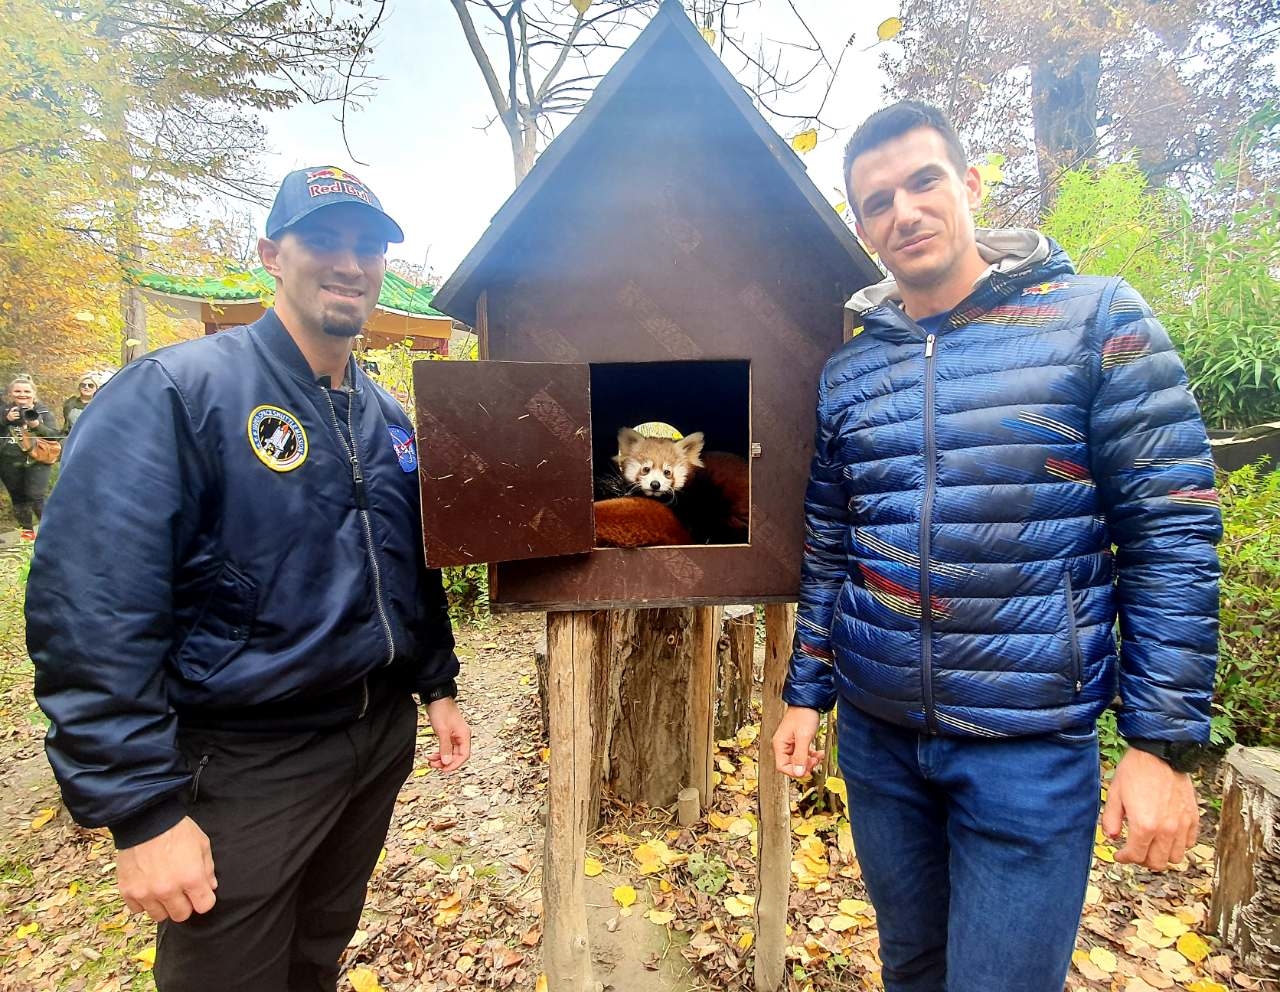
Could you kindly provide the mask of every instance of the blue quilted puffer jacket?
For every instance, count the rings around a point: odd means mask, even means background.
[[[999,737],[1088,728],[1119,693],[1121,734],[1130,738],[1206,741],[1216,662],[1220,515],[1207,437],[1181,363],[1166,333],[1141,297],[1122,280],[1078,276],[1062,249],[1032,231],[979,232],[980,251],[993,268],[934,334],[927,335],[894,301],[891,281],[862,294],[863,330],[828,361],[820,381],[816,449],[806,499],[806,543],[796,640],[783,699],[793,705],[829,710],[837,698],[885,720],[932,734]]]

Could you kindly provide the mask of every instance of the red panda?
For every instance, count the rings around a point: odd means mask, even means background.
[[[618,471],[598,480],[597,495],[617,497],[597,503],[597,536],[603,542],[624,545],[686,543],[742,543],[746,541],[749,512],[748,466],[744,458],[725,452],[703,452],[704,436],[700,431],[678,440],[646,436],[626,426],[618,434],[619,453],[612,459]],[[679,526],[660,526],[653,508],[635,505],[637,496],[656,501],[668,507]],[[628,504],[632,504],[636,526],[626,528]],[[646,534],[659,539],[644,539]]]

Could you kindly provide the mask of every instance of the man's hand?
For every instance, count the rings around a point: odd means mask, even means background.
[[[797,779],[806,778],[823,759],[824,752],[816,750],[813,745],[821,719],[818,710],[789,705],[772,739],[772,743],[777,771]]]
[[[117,852],[117,869],[118,887],[129,911],[135,913],[145,911],[156,923],[167,920],[182,923],[194,913],[206,913],[214,906],[217,881],[208,837],[191,818],[185,817],[172,828],[146,842]]]
[[[1120,836],[1123,820],[1129,821],[1127,844],[1115,854],[1115,862],[1140,864],[1157,871],[1182,860],[1187,849],[1195,844],[1198,832],[1199,814],[1194,786],[1189,775],[1176,771],[1160,758],[1137,749],[1129,749],[1122,758],[1112,778],[1101,822],[1104,832],[1114,840]]]
[[[446,697],[432,702],[427,708],[429,721],[437,736],[440,746],[439,750],[428,757],[428,765],[444,773],[450,773],[461,767],[469,757],[471,745],[471,732],[466,721],[453,698]]]

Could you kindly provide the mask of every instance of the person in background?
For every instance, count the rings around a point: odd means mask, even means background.
[[[95,373],[87,373],[81,377],[78,386],[78,395],[65,399],[63,406],[63,433],[69,435],[75,423],[99,388],[100,384],[98,377]]]
[[[34,460],[23,446],[24,439],[29,436],[52,438],[59,436],[52,413],[39,399],[34,381],[27,375],[18,375],[9,385],[6,391],[3,419],[3,442],[0,446],[0,477],[12,501],[14,515],[20,525],[22,540],[35,540],[35,529],[43,513],[45,499],[49,491],[52,466]]]

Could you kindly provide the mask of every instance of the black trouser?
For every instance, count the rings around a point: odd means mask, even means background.
[[[384,843],[395,799],[412,767],[416,734],[416,707],[408,692],[386,686],[372,692],[368,711],[358,722],[333,731],[279,734],[185,731],[180,734],[184,754],[198,776],[193,784],[189,814],[210,838],[218,885],[214,909],[185,922],[160,924],[154,973],[161,992],[335,992],[339,957],[359,923],[368,881]]]
[[[30,530],[33,526],[33,511],[36,521],[42,516],[45,499],[49,489],[52,466],[36,462],[29,462],[24,458],[1,457],[0,462],[0,477],[12,501],[14,514],[21,527]]]

